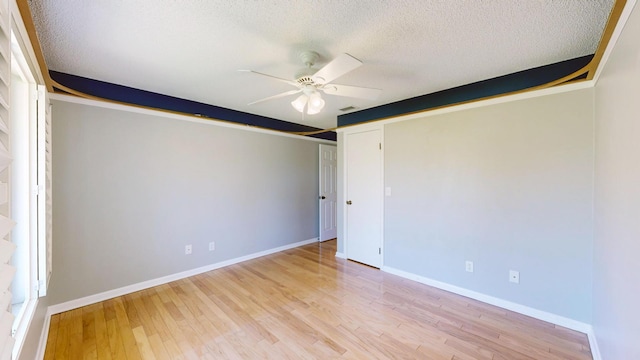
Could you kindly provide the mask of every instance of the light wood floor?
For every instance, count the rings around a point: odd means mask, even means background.
[[[327,359],[340,358],[365,359],[591,359],[587,337],[583,334],[420,284],[353,262],[335,258],[336,241],[313,244],[235,265],[53,316],[44,359]]]

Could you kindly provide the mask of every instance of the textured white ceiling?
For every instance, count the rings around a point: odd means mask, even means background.
[[[357,1],[283,0],[259,1],[239,0],[29,0],[34,20],[49,69],[293,122],[324,128],[335,126],[338,109],[351,106],[362,109],[581,56],[594,53],[614,0],[431,0]],[[249,102],[292,89],[286,84],[235,70],[249,69],[289,79],[303,66],[297,55],[299,51],[309,49],[318,52],[321,58],[316,67],[320,67],[337,55],[346,52],[364,62],[363,66],[334,81],[335,83],[383,89],[383,93],[376,102],[324,95],[327,105],[324,111],[305,119],[288,104],[295,96],[247,106]]]

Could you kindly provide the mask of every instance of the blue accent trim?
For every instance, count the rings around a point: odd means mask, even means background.
[[[338,123],[339,127],[426,110],[434,108],[488,97],[523,90],[554,81],[570,74],[586,66],[592,59],[593,55],[585,56],[510,74],[425,95],[338,116]],[[572,81],[583,78],[587,75],[575,77]]]
[[[115,101],[188,114],[199,114],[206,118],[218,119],[236,123],[288,132],[301,132],[316,131],[321,129],[257,115],[193,101],[160,94],[124,86],[91,79],[69,74],[54,71],[50,71],[51,78],[59,83],[77,91],[98,97]],[[330,131],[310,136],[317,138],[336,141],[336,132]]]
[[[454,104],[522,90],[551,82],[579,70],[591,61],[593,54],[577,58],[514,73],[392,103],[338,116],[338,126],[345,126]],[[114,84],[50,70],[51,78],[61,84],[78,91],[109,100],[190,114],[199,114],[206,118],[217,119],[247,125],[288,132],[301,132],[316,131],[321,129],[225,108]],[[309,136],[317,138],[336,141],[337,136],[335,132],[329,131]],[[568,82],[586,78],[586,73],[576,77]]]

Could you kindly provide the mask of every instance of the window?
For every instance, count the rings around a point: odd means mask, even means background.
[[[11,126],[11,151],[13,158],[11,169],[10,191],[11,195],[10,208],[11,218],[16,222],[11,235],[12,241],[16,246],[11,263],[16,270],[11,289],[13,295],[11,304],[12,312],[15,317],[14,324],[12,331],[15,336],[23,323],[33,299],[37,298],[36,288],[37,280],[37,227],[35,215],[37,215],[37,194],[32,193],[37,185],[36,161],[34,151],[37,132],[37,115],[34,101],[37,91],[34,79],[25,61],[15,36],[12,35],[11,48],[10,112]]]
[[[11,294],[10,310],[14,318],[11,331],[16,343],[13,352],[14,359],[19,354],[23,340],[36,307],[38,297],[45,295],[51,271],[51,256],[49,242],[51,235],[51,188],[50,155],[51,145],[48,102],[44,86],[38,85],[25,54],[24,42],[20,40],[18,33],[11,31],[10,62],[9,101],[8,107],[9,123],[5,146],[8,144],[12,159],[9,171],[3,176],[0,172],[0,182],[7,181],[8,195],[6,210],[15,224],[9,238],[16,248],[9,262],[16,271],[10,288]]]

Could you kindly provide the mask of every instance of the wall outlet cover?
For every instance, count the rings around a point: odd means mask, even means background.
[[[519,271],[511,270],[509,272],[509,281],[513,283],[519,283]]]
[[[474,272],[474,266],[472,261],[466,261],[465,264],[465,270],[468,272]]]

